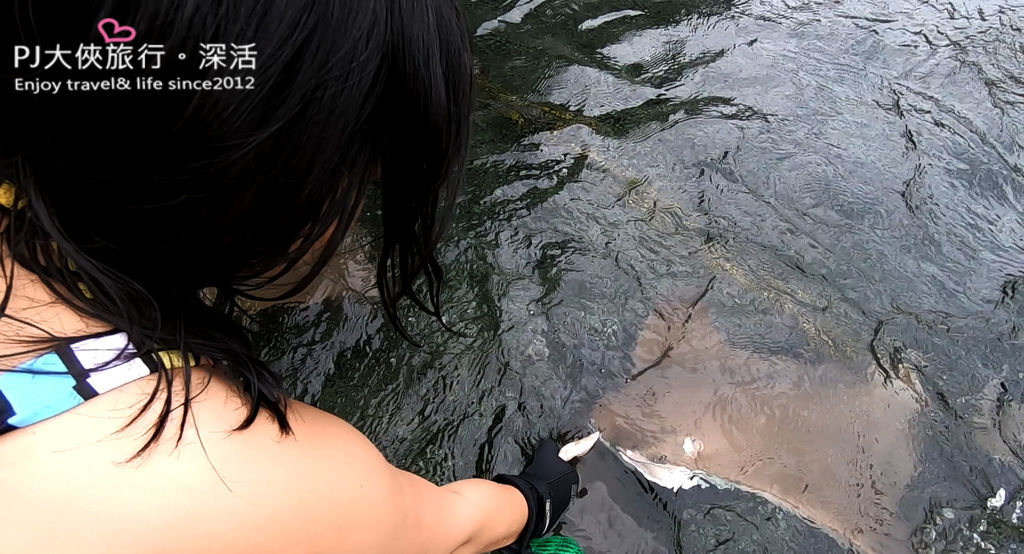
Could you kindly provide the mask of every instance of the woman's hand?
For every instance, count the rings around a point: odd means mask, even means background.
[[[580,479],[578,473],[574,467],[559,457],[559,445],[548,439],[544,439],[528,461],[525,469],[518,475],[496,475],[494,481],[516,487],[526,499],[529,510],[528,522],[516,542],[501,551],[509,553],[528,552],[529,540],[546,535],[565,512],[576,495]]]

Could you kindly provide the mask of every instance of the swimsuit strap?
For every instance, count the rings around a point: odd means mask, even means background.
[[[16,187],[10,181],[2,181],[0,184],[0,206],[11,210],[23,208],[28,203],[27,198],[22,198],[17,201],[17,206],[15,206],[17,195]]]
[[[127,334],[122,332],[62,346],[51,352],[19,365],[15,371],[0,371],[0,434],[30,425],[58,415],[94,397],[166,368],[183,367],[185,356],[179,351],[161,351],[152,356],[139,356],[128,340]],[[190,365],[195,365],[195,357],[188,355]]]

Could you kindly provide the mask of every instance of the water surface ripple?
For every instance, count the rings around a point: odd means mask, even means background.
[[[715,279],[706,303],[733,349],[815,362],[834,360],[892,377],[912,375],[928,399],[913,478],[899,503],[900,516],[915,526],[911,547],[920,552],[1021,550],[1024,529],[1015,525],[1024,468],[1024,338],[1024,3],[1011,1],[635,0],[626,4],[594,0],[473,1],[465,4],[476,47],[480,83],[473,160],[457,220],[442,253],[452,281],[446,295],[449,322],[468,337],[448,335],[424,317],[407,315],[424,348],[406,346],[386,327],[373,297],[356,292],[262,312],[263,344],[301,397],[352,421],[395,463],[439,481],[516,469],[529,445],[542,436],[568,436],[585,431],[595,402],[623,385],[640,328],[657,303]],[[711,488],[672,493],[649,484],[601,449],[579,466],[590,493],[576,504],[563,527],[591,553],[720,552],[841,552],[845,549],[813,525],[751,494]],[[1009,495],[1005,506],[989,511],[985,505],[1000,487]],[[362,224],[371,238],[377,225],[372,206]]]

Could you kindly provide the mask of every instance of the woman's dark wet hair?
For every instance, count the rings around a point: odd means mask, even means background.
[[[261,408],[271,412],[283,432],[290,432],[280,378],[257,356],[238,318],[240,298],[261,298],[260,290],[282,278],[321,240],[327,239],[307,274],[274,301],[295,295],[310,283],[335,253],[371,186],[380,186],[382,230],[376,278],[386,315],[404,335],[397,306],[404,297],[440,319],[442,272],[434,251],[450,213],[467,151],[472,68],[466,32],[456,0],[191,0],[144,2],[131,0],[13,0],[0,9],[0,40],[4,79],[0,99],[0,179],[14,184],[24,208],[0,211],[0,246],[75,310],[125,331],[141,355],[169,348],[212,359],[250,403],[240,430],[253,424]],[[96,24],[106,17],[137,29],[136,47],[146,42],[165,46],[161,69],[118,71],[53,67],[14,67],[14,45],[75,50],[79,44],[104,44]],[[150,75],[165,81],[234,75],[254,77],[253,90],[60,92],[39,94],[14,91],[13,79],[92,80]],[[255,45],[255,70],[199,69],[200,44]],[[173,410],[168,394],[152,435],[140,453],[157,441]],[[4,315],[12,295],[12,268],[5,267],[6,292],[0,304]],[[170,386],[173,373],[163,368],[160,382]],[[55,342],[67,343],[87,337],[60,337]]]

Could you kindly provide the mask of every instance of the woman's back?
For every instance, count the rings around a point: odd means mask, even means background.
[[[375,544],[388,534],[339,533],[346,524],[358,524],[360,530],[394,523],[377,515],[370,521],[359,521],[371,506],[380,507],[381,499],[360,497],[360,483],[369,478],[390,479],[389,469],[369,442],[343,421],[300,403],[289,403],[294,435],[283,437],[274,418],[265,413],[246,431],[233,431],[246,413],[246,406],[230,384],[206,367],[192,368],[192,398],[189,418],[179,441],[173,432],[138,457],[134,456],[151,432],[167,390],[156,374],[134,379],[54,416],[0,435],[0,495],[7,509],[0,523],[4,552],[271,551],[386,551],[397,542]],[[105,331],[105,324],[84,319],[62,305],[22,268],[14,267],[19,294],[7,309],[8,315],[51,322],[46,332]],[[22,330],[20,338],[9,320],[1,320],[0,356],[17,352],[14,342],[34,335]],[[53,387],[22,386],[18,392],[32,394],[44,406]],[[124,429],[156,388],[158,401],[135,422]],[[0,393],[12,394],[2,383],[16,376],[42,380],[51,375],[0,374]],[[183,372],[177,368],[174,404],[179,405],[184,395]],[[167,424],[173,429],[180,425],[182,410],[176,409]],[[116,343],[102,352],[112,358],[118,355]],[[28,401],[12,398],[17,407]],[[59,329],[52,322],[64,322]]]
[[[155,378],[144,379],[104,394],[60,416],[7,435],[0,443],[0,494],[7,508],[0,524],[6,552],[416,552],[416,543],[429,544],[428,535],[412,533],[416,526],[389,520],[388,495],[365,494],[380,489],[364,485],[394,478],[372,446],[360,434],[337,419],[304,405],[291,406],[296,435],[282,439],[272,418],[264,417],[244,432],[231,432],[245,409],[226,384],[199,371],[194,384],[206,387],[192,402],[195,426],[188,426],[179,445],[167,439],[140,458],[128,463],[148,429],[139,423],[119,434],[117,413],[126,417],[149,395]]]
[[[56,417],[6,435],[0,441],[0,493],[8,510],[0,522],[0,536],[4,537],[5,552],[92,552],[193,551],[201,544],[205,550],[227,552],[271,544],[273,535],[244,500],[247,496],[261,504],[262,493],[253,499],[249,475],[239,476],[238,468],[245,465],[232,454],[232,446],[242,438],[248,443],[268,425],[262,421],[233,440],[226,431],[234,427],[238,419],[224,386],[213,384],[192,403],[196,423],[202,420],[201,435],[193,428],[187,428],[178,447],[167,439],[138,459],[127,463],[144,439],[149,426],[139,423],[118,433],[149,394],[157,379],[149,377],[107,392]],[[237,494],[226,494],[228,484],[233,484]],[[262,527],[245,529],[258,521]],[[207,461],[203,444],[211,458]],[[293,548],[273,548],[282,552]]]

